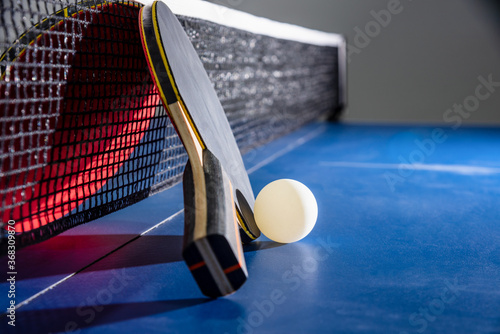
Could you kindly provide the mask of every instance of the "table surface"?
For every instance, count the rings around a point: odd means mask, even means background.
[[[47,241],[19,250],[16,255],[16,327],[9,326],[5,315],[0,318],[0,333],[13,333],[277,333],[500,333],[500,128],[453,128],[316,123],[248,153],[244,157],[255,193],[275,179],[292,178],[304,183],[315,193],[319,207],[319,218],[315,228],[308,237],[294,244],[277,244],[263,237],[244,248],[250,280],[234,295],[214,300],[205,298],[199,291],[181,257],[183,218],[181,184],[113,214],[72,229]],[[1,283],[0,307],[6,312],[8,283]],[[2,270],[0,279],[6,282],[6,270]],[[2,267],[6,269],[6,260],[3,256]]]

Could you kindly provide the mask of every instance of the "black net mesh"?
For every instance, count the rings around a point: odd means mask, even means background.
[[[44,239],[73,226],[105,215],[166,189],[180,181],[188,157],[162,105],[147,68],[138,30],[139,5],[131,2],[115,1],[6,0],[2,2],[0,18],[0,150],[0,223],[15,222],[19,246]],[[189,17],[179,18],[202,60],[226,112],[240,149],[245,151],[271,140],[323,115],[327,115],[338,107],[337,48],[316,46],[257,35]]]

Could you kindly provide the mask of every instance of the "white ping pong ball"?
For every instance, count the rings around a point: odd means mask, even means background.
[[[318,213],[318,209],[317,202],[312,192],[303,184],[297,181],[289,179],[281,179],[270,183],[261,190],[257,197],[254,208],[255,220],[259,228],[264,235],[275,242],[284,243],[291,243],[300,240],[309,234],[316,224]]]

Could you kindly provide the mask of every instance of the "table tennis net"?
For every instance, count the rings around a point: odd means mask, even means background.
[[[5,247],[8,221],[16,227],[16,240],[18,247],[46,239],[76,225],[87,222],[123,208],[171,187],[181,181],[187,155],[162,105],[148,70],[138,31],[138,15],[141,5],[133,2],[115,1],[5,0],[0,15],[0,109],[0,190],[1,242]],[[313,120],[337,114],[341,104],[339,89],[339,51],[337,47],[316,45],[257,34],[186,15],[178,15],[179,19],[200,57],[223,106],[240,149],[245,152],[285,134]]]

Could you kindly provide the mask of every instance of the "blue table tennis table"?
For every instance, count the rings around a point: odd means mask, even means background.
[[[500,333],[500,129],[492,127],[397,126],[315,123],[246,154],[244,158],[256,194],[269,182],[282,178],[296,179],[309,186],[318,199],[319,215],[317,225],[308,237],[294,244],[277,244],[263,237],[244,247],[249,274],[248,282],[236,293],[225,298],[209,299],[202,295],[181,257],[183,226],[182,184],[120,211],[69,230],[44,242],[16,251],[17,264],[15,328],[4,314],[0,319],[0,333],[385,333]],[[0,305],[4,313],[9,304],[6,260],[3,256]]]

